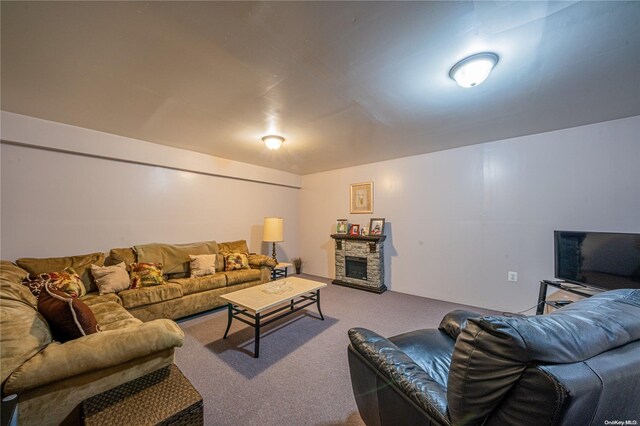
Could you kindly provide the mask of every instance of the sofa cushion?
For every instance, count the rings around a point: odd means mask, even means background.
[[[116,330],[125,328],[129,328],[138,326],[144,322],[134,317],[129,317],[131,318],[127,318],[112,322],[102,325],[100,325],[102,331]]]
[[[163,267],[162,263],[154,263],[138,262],[130,264],[131,289],[153,286],[164,284]]]
[[[277,262],[273,257],[260,254],[248,254],[248,259],[250,267],[255,268],[259,268],[263,266],[266,266],[272,269],[276,266]]]
[[[215,289],[225,287],[227,284],[227,277],[225,273],[217,273],[213,275],[191,278],[184,278],[174,279],[168,282],[178,284],[182,287],[184,295],[192,294]]]
[[[218,257],[216,264],[216,270],[220,271],[224,271],[224,257],[225,255],[233,252],[249,254],[249,250],[247,244],[245,240],[236,240],[238,241],[226,242],[218,244],[218,251],[222,255]]]
[[[35,275],[46,273],[62,271],[68,267],[73,268],[82,280],[87,291],[93,291],[97,289],[90,274],[90,266],[93,264],[100,266],[104,265],[105,257],[103,253],[90,253],[92,254],[53,258],[21,258],[16,261],[17,264],[28,272]]]
[[[0,300],[0,383],[4,382],[13,371],[38,352],[51,343],[52,337],[48,325],[43,317],[33,307],[30,301],[26,302],[19,299],[30,299],[27,295],[22,293],[26,292],[33,297],[24,286],[2,280],[2,296]],[[8,295],[12,298],[4,298]]]
[[[128,309],[160,302],[174,299],[182,297],[183,293],[181,285],[174,283],[166,283],[161,285],[126,290],[117,294],[122,299],[123,305],[126,309]]]
[[[106,325],[133,317],[123,306],[115,302],[106,302],[98,304],[89,307],[93,313],[102,331],[104,325]]]
[[[109,255],[106,259],[104,264],[107,266],[112,266],[124,262],[128,271],[131,264],[137,262],[136,252],[132,248],[128,247],[126,248],[115,248],[110,250]]]
[[[112,293],[101,295],[97,292],[92,292],[86,294],[81,300],[88,306],[92,307],[94,305],[109,302],[114,302],[122,306],[122,302],[120,298],[117,294]]]
[[[164,273],[170,276],[177,274],[188,277],[190,260],[189,255],[206,254],[218,254],[218,244],[214,241],[207,241],[201,242],[185,244],[163,244],[157,243],[133,246],[137,256],[138,262],[157,263],[162,263]]]
[[[31,306],[35,309],[37,306],[37,299],[28,288],[22,285],[22,281],[28,274],[28,272],[9,261],[3,260],[0,263],[0,298],[7,300],[13,300],[24,303]]]
[[[257,269],[240,269],[242,270],[229,271],[224,273],[227,277],[227,285],[229,286],[243,283],[247,282],[261,279],[261,270]]]
[[[248,256],[243,253],[230,253],[225,256],[225,271],[231,271],[245,269],[249,269],[250,267],[248,261]]]
[[[206,254],[204,255],[189,255],[190,261],[190,277],[192,278],[210,275],[214,275],[216,271],[215,267],[218,254]]]
[[[74,298],[52,286],[46,286],[38,298],[38,310],[47,320],[54,338],[58,341],[64,342],[100,331],[95,316],[88,306],[78,299]]]
[[[130,285],[130,279],[125,262],[121,262],[115,265],[101,267],[94,265],[91,266],[91,273],[99,290],[100,294],[116,293],[120,291],[128,289]]]
[[[86,289],[82,281],[73,268],[67,266],[63,271],[57,272],[44,273],[37,275],[29,274],[23,281],[23,285],[29,288],[35,297],[39,297],[40,294],[46,286],[51,285],[72,297],[83,297],[86,293]]]

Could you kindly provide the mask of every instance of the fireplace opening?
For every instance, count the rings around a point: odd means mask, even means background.
[[[349,256],[345,256],[345,275],[346,277],[364,280],[367,280],[367,258]]]

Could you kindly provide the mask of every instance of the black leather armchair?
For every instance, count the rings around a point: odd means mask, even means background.
[[[543,316],[521,317],[495,316],[482,317],[469,311],[453,311],[445,316],[438,329],[417,330],[386,339],[369,330],[358,328],[349,330],[350,345],[348,355],[352,386],[361,417],[368,426],[381,425],[603,425],[607,421],[632,421],[626,424],[640,424],[640,290],[614,290],[585,299]]]

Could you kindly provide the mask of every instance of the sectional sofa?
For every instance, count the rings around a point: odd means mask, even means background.
[[[2,395],[19,394],[19,425],[53,425],[76,422],[77,416],[76,407],[85,399],[173,363],[175,348],[183,345],[184,333],[173,320],[224,305],[219,296],[225,293],[267,282],[275,262],[267,256],[249,254],[250,269],[224,272],[223,254],[229,252],[248,252],[246,241],[238,241],[218,244],[214,241],[181,245],[153,244],[111,250],[108,256],[98,253],[72,257],[41,259],[23,258],[14,263],[2,260],[0,264],[0,375]],[[68,266],[74,267],[89,292],[80,299],[92,310],[102,331],[63,343],[53,341],[49,325],[37,309],[37,299],[21,281],[30,273],[37,274],[62,270]],[[166,284],[100,295],[90,275],[90,264],[109,265],[153,260],[164,264]],[[189,254],[217,254],[216,274],[197,278],[189,278]]]

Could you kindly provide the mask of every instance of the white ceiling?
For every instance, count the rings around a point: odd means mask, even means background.
[[[222,157],[303,174],[621,118],[640,114],[640,2],[102,2],[2,2],[2,45],[1,106],[3,110],[196,151]],[[464,56],[482,51],[495,51],[501,60],[484,85],[463,90],[447,77],[450,67]],[[288,140],[280,151],[266,151],[259,138],[268,133],[281,134]]]

